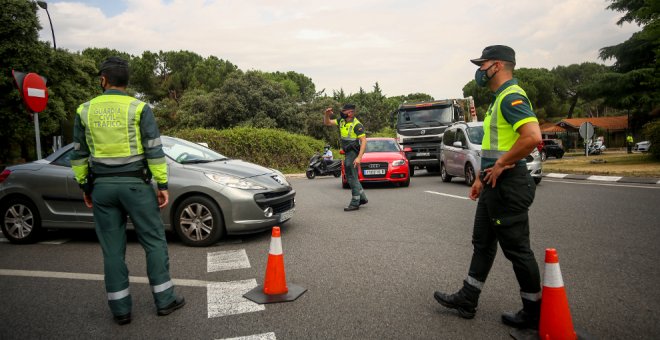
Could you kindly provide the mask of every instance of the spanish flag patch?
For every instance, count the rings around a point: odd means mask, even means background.
[[[514,101],[511,103],[512,108],[514,106],[516,106],[524,103],[522,99],[519,99]]]

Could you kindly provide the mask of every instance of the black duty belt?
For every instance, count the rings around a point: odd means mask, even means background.
[[[143,170],[136,170],[134,171],[125,172],[111,173],[94,173],[93,176],[94,178],[111,177],[133,177],[143,179],[145,178],[145,174],[144,174]]]

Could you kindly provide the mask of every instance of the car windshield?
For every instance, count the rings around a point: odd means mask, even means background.
[[[410,110],[403,110],[399,112],[398,119],[398,125],[401,127],[421,127],[447,125],[451,123],[453,118],[452,106],[447,106],[445,107],[439,107]]]
[[[399,152],[400,150],[398,144],[393,140],[367,140],[366,152]]]
[[[183,164],[198,163],[204,163],[218,161],[227,159],[227,157],[201,145],[184,140],[176,138],[161,136],[163,150],[167,156],[179,163]]]
[[[467,134],[469,139],[472,144],[481,145],[484,134],[483,126],[476,126],[474,127],[468,127],[467,130]]]

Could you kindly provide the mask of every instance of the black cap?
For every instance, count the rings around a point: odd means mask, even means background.
[[[342,111],[350,110],[354,110],[356,106],[354,104],[346,103],[348,104],[344,104],[341,110]]]
[[[98,75],[101,75],[102,72],[111,68],[124,68],[128,69],[128,62],[120,57],[113,56],[106,59],[100,64],[99,71]]]
[[[498,60],[512,62],[515,66],[515,51],[510,47],[503,45],[493,45],[485,48],[482,53],[481,57],[474,59],[469,60],[476,65],[480,66],[484,61],[491,60]]]

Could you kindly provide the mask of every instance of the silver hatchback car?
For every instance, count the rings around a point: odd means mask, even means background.
[[[458,122],[447,128],[444,132],[441,147],[441,162],[440,169],[441,177],[443,182],[449,182],[454,177],[463,177],[467,185],[472,185],[476,177],[476,173],[475,169],[480,169],[481,165],[481,144],[484,133],[483,126],[483,122]],[[540,183],[543,175],[542,168],[541,155],[536,147],[526,158],[526,163],[528,171],[533,178],[536,184]]]
[[[293,216],[295,209],[295,191],[281,172],[240,160],[230,159],[212,150],[185,140],[163,136],[161,138],[168,165],[170,202],[160,213],[166,229],[175,231],[184,244],[192,246],[208,246],[214,244],[225,234],[242,234],[262,231],[285,222]],[[82,199],[82,193],[74,179],[70,164],[70,158],[73,148],[71,143],[42,160],[8,167],[0,175],[0,215],[2,232],[9,241],[16,243],[29,243],[37,241],[40,233],[47,228],[94,228],[92,210],[86,207]]]

